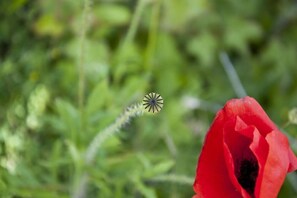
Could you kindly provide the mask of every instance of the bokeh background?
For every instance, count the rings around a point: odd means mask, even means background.
[[[289,136],[293,148],[296,152],[297,125],[294,125],[294,115],[288,118],[289,112],[297,106],[297,2],[285,0],[252,0],[246,1],[228,0],[36,0],[0,0],[0,171],[0,198],[57,198],[78,197],[76,191],[86,171],[90,177],[84,196],[90,198],[96,197],[175,198],[191,197],[193,193],[192,186],[197,161],[205,134],[216,112],[228,99],[242,96],[246,93],[257,99],[275,123]],[[141,102],[144,95],[152,91],[161,94],[164,99],[164,106],[161,112],[155,115],[143,115],[132,120],[102,144],[93,164],[86,166],[84,158],[86,149],[95,136],[112,123],[131,104]],[[290,173],[287,178],[278,197],[297,197],[297,173]]]

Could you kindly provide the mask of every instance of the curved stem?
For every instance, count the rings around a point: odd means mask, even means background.
[[[115,122],[110,125],[102,131],[99,131],[88,146],[85,156],[85,161],[86,165],[91,165],[93,162],[97,154],[99,149],[106,140],[114,135],[126,124],[133,118],[144,114],[145,110],[140,102],[139,104],[133,105],[125,110],[123,114],[118,117]],[[87,189],[87,185],[89,180],[89,175],[85,172],[84,172],[78,184],[78,186],[75,190],[73,194],[73,198],[84,198]]]
[[[93,161],[97,153],[100,146],[110,137],[111,137],[117,132],[126,124],[130,121],[131,118],[142,115],[145,111],[142,104],[139,103],[128,108],[126,110],[122,115],[117,118],[115,122],[106,128],[101,132],[98,132],[97,134],[89,145],[87,149],[86,156],[85,155],[86,164],[91,164]]]

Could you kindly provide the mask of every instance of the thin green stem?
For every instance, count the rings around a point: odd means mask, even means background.
[[[123,43],[121,47],[121,49],[125,49],[125,46],[133,41],[134,38],[136,34],[141,17],[143,10],[145,6],[148,1],[149,0],[139,0],[137,5],[136,8],[135,12],[134,12],[132,20],[127,33],[123,41]]]
[[[114,135],[126,124],[133,118],[139,116],[143,115],[144,112],[146,112],[142,104],[140,102],[139,104],[133,105],[125,110],[123,114],[118,117],[115,122],[110,125],[102,131],[99,131],[88,146],[85,156],[85,161],[86,165],[91,165],[93,162],[99,150],[99,149],[106,140]],[[73,198],[84,198],[86,193],[87,185],[89,180],[89,176],[85,171],[81,177],[80,182],[79,180],[78,186],[75,190],[73,194]]]
[[[156,0],[153,5],[152,10],[151,21],[148,39],[148,44],[146,52],[145,63],[145,68],[148,69],[150,68],[152,64],[152,60],[156,46],[158,30],[159,23],[160,13],[161,0]]]
[[[221,52],[219,56],[221,62],[225,70],[233,88],[237,96],[241,98],[242,97],[247,96],[247,94],[242,84],[234,67],[229,57],[226,52]]]
[[[81,24],[80,32],[79,33],[80,45],[78,53],[78,101],[80,116],[80,123],[79,132],[83,132],[85,128],[84,116],[85,112],[84,105],[85,83],[85,43],[86,35],[88,28],[88,15],[90,11],[91,4],[90,0],[84,0],[83,3],[83,8]],[[72,140],[73,140],[76,144],[79,139],[77,134],[73,134]],[[76,174],[75,178],[79,177],[80,167],[79,169],[76,163]],[[74,191],[74,197],[80,197],[79,192]],[[84,182],[89,178],[85,177],[80,179],[79,178],[79,182],[83,181]]]
[[[141,116],[145,111],[144,106],[140,103],[127,108],[126,110],[122,115],[117,118],[115,122],[106,128],[101,132],[100,133],[99,131],[90,144],[87,149],[86,156],[86,164],[91,164],[93,161],[101,145],[110,137],[111,137],[117,132],[134,117]]]
[[[127,61],[126,56],[127,49],[132,45],[134,39],[137,32],[138,28],[141,18],[143,12],[146,5],[150,0],[138,0],[136,7],[131,20],[130,25],[125,36],[117,50],[117,57],[116,61],[117,67],[122,67],[122,68],[126,67],[125,62]],[[121,76],[117,74],[121,73],[120,72],[116,72],[115,75],[115,82],[118,83]]]
[[[90,11],[90,4],[91,4],[90,0],[84,0],[83,5],[84,6],[82,16],[82,22],[80,32],[80,40],[79,57],[78,70],[79,74],[78,91],[78,101],[80,113],[80,131],[84,131],[84,104],[85,84],[85,43],[86,35],[88,28],[88,15]]]

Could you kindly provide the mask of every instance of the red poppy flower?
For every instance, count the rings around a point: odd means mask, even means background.
[[[249,96],[241,99],[233,99],[227,102],[223,109],[218,112],[206,136],[205,142],[198,162],[195,181],[193,187],[196,193],[195,198],[217,198],[221,197],[236,198],[275,198],[277,195],[284,181],[286,174],[297,169],[297,159],[289,146],[288,140],[286,136],[278,130],[276,126],[269,118],[257,101]]]

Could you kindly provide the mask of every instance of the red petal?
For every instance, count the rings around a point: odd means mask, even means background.
[[[291,149],[290,147],[289,150],[289,154],[288,152],[290,162],[289,166],[288,171],[289,172],[295,171],[297,168],[297,159],[295,155]]]
[[[238,116],[248,125],[254,125],[259,131],[262,135],[266,136],[266,134],[277,128],[274,123],[273,123],[259,104],[256,100],[248,96],[241,99],[233,99],[228,101],[223,109],[225,113],[226,117],[232,117],[237,115]]]
[[[231,180],[231,181],[236,189],[241,195],[240,197],[245,198],[250,198],[250,195],[242,188],[237,179],[235,175],[234,159],[233,158],[231,152],[228,147],[227,144],[224,144],[224,154],[228,171],[229,176]]]
[[[207,134],[203,148],[199,159],[197,168],[195,181],[193,187],[198,196],[209,198],[215,198],[223,196],[231,198],[236,198],[240,197],[240,193],[236,191],[236,189],[232,183],[229,176],[224,157],[222,154],[223,148],[223,133],[222,129],[224,122],[224,116],[222,111],[219,111],[212,125]]]
[[[250,147],[250,145],[257,144],[259,141],[259,137],[261,137],[258,131],[252,126],[248,126],[239,118],[241,117],[236,116],[234,125],[234,121],[228,122],[224,129],[224,139],[225,145],[224,152],[227,165],[229,173],[229,177],[230,177],[233,184],[242,195],[242,197],[251,197],[246,191],[239,183],[236,177],[236,169],[238,170],[240,166],[240,162],[245,159],[257,158],[252,151],[253,151]],[[266,157],[260,160],[265,163]],[[259,134],[254,135],[255,132]],[[267,143],[266,145],[267,149],[268,147]],[[263,137],[261,138],[265,141]],[[267,151],[266,154],[267,157]]]
[[[255,127],[251,126],[247,129],[252,131],[252,133],[246,133],[243,131],[240,133],[247,135],[253,134],[252,135],[253,140],[249,147],[257,159],[259,168],[258,173],[255,189],[254,194],[256,198],[260,197],[259,196],[259,192],[262,184],[263,178],[264,167],[267,159],[268,154],[269,146],[265,139],[259,132]]]
[[[267,135],[265,139],[269,145],[268,157],[263,171],[262,182],[258,184],[256,191],[257,193],[257,197],[266,198],[277,197],[279,191],[283,183],[286,176],[289,164],[288,149],[288,140],[283,134],[278,131],[273,131]]]
[[[240,117],[247,125],[252,125],[256,127],[260,133],[264,137],[269,133],[273,131],[278,131],[278,133],[280,133],[277,127],[270,119],[262,108],[256,100],[252,98],[247,96],[247,97],[240,99],[233,99],[229,101],[228,101],[223,109],[225,113],[225,116],[230,118],[231,117],[236,115]],[[297,158],[291,149],[288,146],[287,150],[287,154],[289,158],[289,162],[288,173],[297,169]],[[287,138],[283,135],[286,140]],[[225,119],[228,120],[228,118]]]

